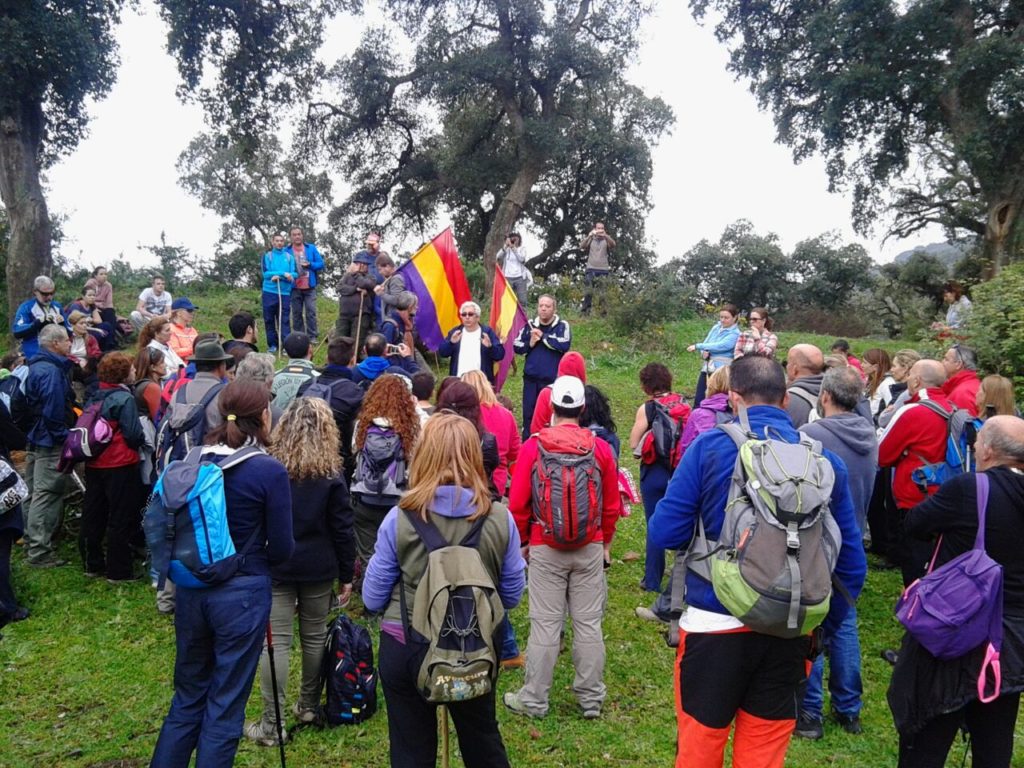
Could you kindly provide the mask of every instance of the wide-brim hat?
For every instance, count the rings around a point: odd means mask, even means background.
[[[212,340],[207,340],[196,345],[192,355],[187,359],[191,362],[223,362],[234,361],[234,356],[225,352],[221,344]]]

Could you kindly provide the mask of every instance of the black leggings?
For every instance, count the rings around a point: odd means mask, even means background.
[[[922,730],[910,738],[900,737],[899,768],[943,768],[959,727],[965,720],[970,736],[973,768],[1008,768],[1012,757],[1015,726],[1020,697],[1019,693],[1003,695],[988,705],[975,700],[959,710],[939,716],[929,721]]]

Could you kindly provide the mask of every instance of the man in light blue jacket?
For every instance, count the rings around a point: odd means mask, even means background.
[[[323,258],[314,243],[304,241],[304,234],[302,228],[294,225],[289,231],[290,250],[295,260],[298,276],[292,287],[291,300],[291,330],[307,334],[315,346],[318,334],[316,296],[316,289],[319,272],[325,268]]]
[[[294,254],[291,250],[285,248],[285,239],[283,234],[275,234],[272,238],[272,249],[262,256],[262,306],[269,353],[276,353],[279,345],[279,329],[282,340],[290,334],[290,298],[294,283],[299,275]]]

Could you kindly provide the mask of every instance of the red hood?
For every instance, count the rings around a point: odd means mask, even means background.
[[[586,383],[586,369],[585,360],[579,352],[570,351],[561,358],[558,368],[558,376],[564,375],[577,377],[584,383]]]

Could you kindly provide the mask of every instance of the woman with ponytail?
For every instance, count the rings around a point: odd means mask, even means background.
[[[236,550],[241,556],[237,572],[229,579],[204,589],[178,584],[175,613],[176,649],[173,698],[156,745],[151,765],[166,768],[187,768],[194,752],[196,766],[231,766],[243,731],[245,709],[264,642],[271,604],[271,567],[289,560],[294,548],[289,476],[283,464],[265,452],[271,424],[268,388],[254,381],[240,380],[228,384],[216,399],[223,423],[208,433],[201,459],[223,465],[242,447],[253,447],[247,459],[224,469],[224,490],[227,521]]]

